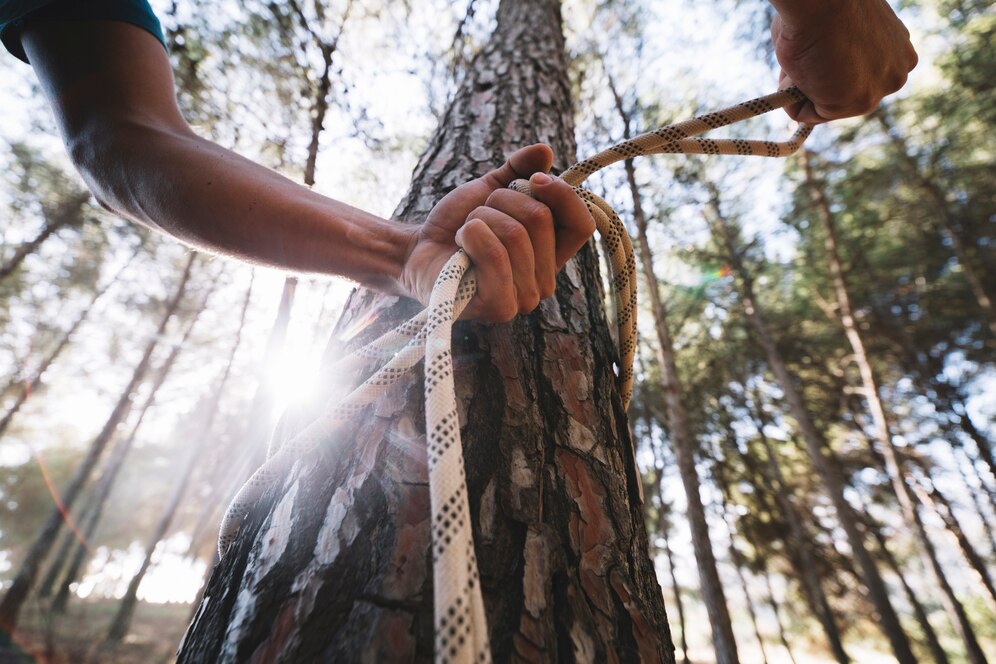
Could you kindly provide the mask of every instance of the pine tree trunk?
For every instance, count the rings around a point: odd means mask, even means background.
[[[454,335],[457,394],[465,417],[463,435],[474,534],[494,658],[498,660],[674,661],[661,595],[649,556],[629,433],[611,369],[615,355],[597,293],[596,261],[590,248],[564,270],[556,293],[534,314],[505,325],[461,324]],[[430,661],[433,649],[429,514],[421,377],[414,371],[343,433],[302,464],[249,516],[238,541],[216,568],[196,618],[181,647],[178,661]],[[551,0],[505,0],[499,7],[496,34],[471,65],[415,173],[399,217],[418,223],[444,192],[500,163],[512,149],[541,140],[551,143],[562,167],[574,157],[572,112],[558,2]],[[405,320],[415,304],[361,290],[351,297],[341,325],[364,319],[371,334]]]
[[[990,332],[996,336],[996,294],[991,290],[993,286],[992,279],[984,279],[968,252],[947,198],[937,184],[923,173],[884,110],[879,110],[875,115],[892,143],[900,160],[908,171],[915,185],[919,187],[933,204],[941,224],[940,233],[950,241],[952,250],[968,281],[974,297],[987,319]],[[985,274],[984,268],[981,272]]]
[[[648,224],[636,178],[635,168],[632,158],[624,161],[625,172],[633,203],[633,216],[637,231],[637,247],[646,295],[649,300],[657,339],[656,349],[667,415],[668,432],[687,500],[686,514],[692,537],[692,543],[700,580],[700,590],[709,618],[717,664],[734,664],[740,660],[724,591],[719,577],[700,492],[700,483],[695,464],[696,443],[689,428],[670,330],[653,265],[653,258],[647,234]],[[624,139],[631,139],[631,121],[610,77],[609,84],[614,97],[617,110],[624,124]]]
[[[27,400],[32,392],[37,390],[45,373],[65,349],[78,329],[89,317],[94,308],[108,290],[115,285],[122,272],[130,265],[136,254],[132,254],[131,258],[117,271],[107,284],[98,290],[90,301],[60,338],[49,354],[42,361],[33,374],[28,380],[15,401],[0,420],[0,437],[2,437],[14,417]]]
[[[752,278],[742,261],[728,222],[721,214],[715,192],[707,209],[707,216],[720,245],[725,246],[731,265],[739,280],[743,308],[767,357],[769,366],[783,392],[791,414],[797,425],[805,443],[811,462],[834,505],[838,520],[846,534],[870,600],[878,612],[877,621],[891,645],[894,654],[901,664],[915,663],[910,644],[888,595],[887,588],[875,563],[865,545],[864,537],[857,525],[857,517],[844,495],[845,482],[832,458],[832,452],[810,416],[795,378],[790,372],[764,320],[754,292]]]
[[[176,289],[167,305],[158,327],[148,343],[139,362],[136,366],[128,383],[102,429],[91,443],[86,454],[60,497],[61,505],[54,508],[26,554],[21,568],[0,604],[0,627],[4,632],[12,633],[17,623],[19,612],[58,533],[63,521],[63,513],[69,513],[83,486],[99,460],[106,446],[130,410],[133,393],[144,379],[152,357],[171,318],[176,312],[183,297],[197,254],[191,253]]]
[[[805,529],[790,488],[785,479],[773,448],[764,431],[768,421],[759,395],[755,393],[753,397],[753,409],[759,437],[765,452],[765,460],[760,470],[775,493],[775,498],[789,527],[789,536],[798,561],[793,563],[799,571],[804,592],[811,609],[821,625],[836,659],[841,664],[849,664],[850,658],[843,647],[841,635],[826,595],[818,575],[809,536]]]
[[[785,650],[792,664],[797,664],[797,662],[788,639],[783,619],[781,606],[775,595],[773,586],[771,582],[771,576],[766,565],[762,569],[763,578],[764,576],[770,606],[774,614],[779,635],[779,639]]]
[[[906,477],[906,472],[895,448],[890,431],[888,418],[880,394],[879,384],[866,350],[862,336],[856,325],[846,279],[839,254],[834,217],[824,193],[815,181],[808,152],[803,151],[801,159],[809,192],[825,234],[824,241],[827,259],[836,300],[838,316],[852,350],[852,355],[862,381],[862,392],[872,417],[877,448],[885,462],[885,469],[907,525],[911,530],[928,567],[932,570],[942,591],[942,600],[965,645],[972,664],[982,664],[986,661],[964,608],[956,596],[939,563],[936,550],[927,533]]]
[[[86,514],[81,524],[83,537],[82,541],[71,540],[76,544],[70,564],[66,566],[51,607],[54,612],[64,612],[71,593],[70,585],[78,579],[90,549],[88,542],[92,542],[101,518],[106,503],[122,466],[134,442],[146,416],[154,404],[159,390],[165,382],[182,351],[187,347],[187,343],[206,305],[212,288],[204,294],[202,302],[187,324],[183,335],[160,366],[153,382],[127,437],[119,441],[114,445],[102,472],[96,483],[86,510]],[[39,595],[43,595],[42,589],[49,582],[47,577],[39,591]],[[57,569],[54,564],[50,574]]]
[[[25,259],[33,253],[53,234],[63,228],[80,220],[82,207],[91,197],[90,191],[84,191],[76,194],[61,204],[58,210],[50,217],[46,213],[46,223],[39,233],[32,239],[20,245],[11,257],[0,266],[0,282],[15,272]]]

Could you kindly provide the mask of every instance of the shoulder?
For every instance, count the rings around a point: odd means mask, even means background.
[[[76,0],[0,0],[0,40],[10,53],[25,62],[29,62],[21,44],[21,34],[25,23],[33,21],[70,21],[113,20],[126,22],[147,30],[165,46],[165,41],[160,24],[147,0],[87,0],[83,2]]]

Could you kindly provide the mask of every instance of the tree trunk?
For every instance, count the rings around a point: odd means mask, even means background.
[[[86,510],[86,515],[82,521],[83,541],[71,540],[76,543],[70,564],[66,568],[52,603],[52,611],[64,612],[71,593],[70,585],[77,579],[90,551],[89,543],[94,537],[107,501],[120,470],[137,436],[145,417],[154,404],[159,390],[165,382],[180,354],[184,349],[201,315],[205,309],[208,298],[213,290],[213,286],[206,291],[200,304],[188,323],[182,337],[174,346],[157,371],[156,376],[127,437],[114,445],[100,477],[97,481]],[[39,595],[43,595],[43,590],[48,581],[47,577],[39,591]],[[49,575],[57,571],[54,563]]]
[[[239,326],[225,366],[220,376],[211,389],[205,416],[199,432],[190,445],[186,461],[174,481],[173,490],[161,515],[147,543],[142,564],[131,580],[105,638],[109,642],[119,642],[127,634],[137,602],[137,592],[144,577],[150,566],[152,556],[159,543],[163,540],[183,499],[192,474],[202,460],[203,451],[209,447],[214,423],[219,411],[220,402],[230,377],[235,357],[241,342],[244,324],[249,302],[249,292],[243,304]],[[194,327],[192,322],[188,332]]]
[[[923,506],[937,514],[950,534],[954,539],[966,560],[977,575],[992,601],[992,605],[996,607],[996,589],[986,563],[982,556],[968,538],[961,525],[948,498],[941,493],[931,480],[929,491],[918,483],[913,483],[913,491]]]
[[[11,257],[0,266],[0,282],[14,273],[27,257],[33,253],[52,235],[59,230],[81,219],[81,207],[92,197],[89,191],[84,191],[78,193],[62,203],[51,218],[46,214],[45,225],[35,237],[19,246]]]
[[[495,660],[674,661],[660,590],[649,556],[629,433],[611,366],[616,357],[599,299],[595,257],[589,247],[561,273],[557,293],[532,314],[505,325],[461,324],[456,328],[454,356],[476,551]],[[393,387],[390,394],[293,471],[248,517],[240,537],[215,570],[198,613],[179,651],[179,661],[430,661],[434,647],[429,515],[421,377],[414,371]],[[445,191],[490,169],[516,147],[543,140],[552,144],[561,168],[574,156],[572,112],[558,2],[551,0],[506,0],[499,6],[496,33],[471,65],[420,162],[398,216],[418,223]],[[367,320],[370,335],[405,320],[414,310],[414,303],[361,290],[353,294],[340,326]]]
[[[937,664],[948,664],[948,659],[930,622],[926,610],[915,594],[897,560],[888,547],[886,539],[879,525],[866,515],[864,522],[865,527],[872,535],[878,545],[880,554],[901,583],[908,601],[913,609],[915,617],[926,641],[932,657]]]
[[[0,437],[2,437],[14,417],[27,400],[32,392],[40,386],[44,374],[66,348],[77,330],[88,318],[97,304],[111,287],[115,285],[122,272],[129,266],[137,253],[137,250],[129,259],[114,275],[107,284],[98,290],[90,301],[64,333],[51,351],[42,361],[23,387],[14,403],[10,406],[0,421]]]
[[[647,234],[648,224],[636,178],[635,168],[632,158],[624,161],[625,172],[633,203],[633,216],[637,231],[637,245],[647,298],[649,299],[657,341],[656,349],[667,415],[668,432],[687,500],[686,516],[691,532],[693,549],[698,569],[701,593],[709,618],[717,664],[734,664],[740,660],[724,591],[719,577],[700,492],[700,483],[695,464],[696,443],[689,428],[670,330],[653,265],[653,258]],[[617,110],[624,124],[624,140],[632,138],[630,116],[626,111],[610,77],[609,82]]]
[[[879,110],[874,115],[879,121],[893,145],[900,160],[908,171],[915,185],[921,189],[934,206],[941,223],[940,228],[941,234],[950,241],[952,250],[968,281],[974,297],[987,319],[990,332],[996,337],[996,294],[991,291],[993,283],[991,279],[984,279],[968,252],[946,196],[934,181],[924,174],[884,110]]]
[[[760,396],[757,392],[753,396],[753,409],[759,438],[765,451],[765,459],[761,469],[770,487],[774,490],[776,499],[789,526],[789,536],[798,561],[795,565],[799,571],[805,596],[813,613],[819,621],[827,638],[835,658],[841,664],[849,664],[850,659],[843,647],[841,635],[826,595],[818,575],[809,536],[803,524],[790,487],[786,482],[774,450],[764,431],[768,422]]]
[[[173,295],[167,305],[157,329],[150,339],[128,383],[102,429],[91,443],[85,456],[78,466],[72,478],[27,553],[21,568],[0,604],[0,629],[11,634],[16,626],[20,610],[45,558],[49,552],[63,522],[64,514],[68,514],[79,493],[98,461],[104,449],[130,410],[133,393],[144,379],[153,353],[156,349],[170,320],[177,310],[185,292],[197,254],[192,252]]]
[[[743,308],[767,357],[769,365],[784,394],[784,398],[804,440],[811,462],[834,505],[838,520],[846,534],[871,601],[878,613],[877,620],[890,643],[894,654],[901,664],[911,664],[915,662],[908,639],[889,598],[886,586],[873,559],[866,548],[864,538],[857,524],[857,517],[844,495],[844,480],[832,459],[832,452],[811,418],[799,389],[767,327],[755,297],[752,278],[742,261],[728,221],[721,214],[718,204],[718,192],[714,191],[707,209],[707,217],[721,246],[725,246],[732,267],[739,279]]]
[[[889,422],[880,394],[879,384],[866,350],[863,339],[855,321],[846,279],[839,254],[835,220],[828,201],[814,178],[808,152],[804,150],[801,155],[805,178],[812,202],[823,227],[826,256],[836,299],[838,317],[852,350],[852,356],[861,376],[862,392],[872,418],[877,447],[885,462],[885,469],[907,525],[911,530],[928,567],[932,570],[942,591],[942,600],[965,645],[972,664],[983,664],[986,660],[964,609],[950,585],[938,560],[936,550],[927,533],[890,432]]]
[[[765,580],[769,603],[775,617],[780,641],[785,649],[792,664],[798,664],[795,658],[789,642],[782,617],[781,607],[775,595],[773,586],[771,582],[771,576],[766,565],[762,569],[763,576]]]

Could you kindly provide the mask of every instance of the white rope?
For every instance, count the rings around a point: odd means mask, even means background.
[[[425,356],[425,395],[430,495],[435,622],[435,656],[438,664],[491,662],[491,652],[473,540],[454,383],[451,343],[451,327],[478,289],[475,274],[465,253],[459,249],[444,266],[434,286],[427,309],[334,365],[330,371],[341,375],[374,360],[387,362],[337,405],[275,450],[239,491],[224,516],[219,535],[219,552],[223,557],[236,538],[245,517],[265,491],[281,479],[296,460],[308,454],[333,435],[336,428],[351,421]],[[789,89],[656,130],[617,145],[568,169],[562,177],[585,201],[594,218],[610,266],[614,291],[618,299],[617,323],[619,330],[619,389],[625,406],[632,396],[634,355],[636,346],[636,277],[632,243],[621,220],[603,199],[578,187],[588,177],[611,163],[641,155],[671,153],[749,155],[779,157],[794,153],[812,130],[803,124],[787,142],[697,138],[698,134],[806,99],[796,87]],[[510,187],[529,194],[529,182],[517,179]]]

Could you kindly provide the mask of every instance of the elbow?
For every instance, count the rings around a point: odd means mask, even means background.
[[[123,207],[119,194],[122,185],[115,176],[115,164],[120,164],[123,158],[121,145],[115,139],[115,132],[112,127],[92,127],[75,132],[65,137],[66,148],[72,164],[83,178],[91,192],[101,207],[110,212],[121,215],[127,215],[128,211]]]

